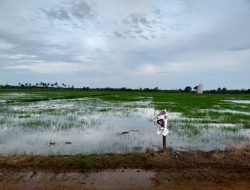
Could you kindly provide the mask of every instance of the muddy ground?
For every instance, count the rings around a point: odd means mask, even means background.
[[[75,189],[170,189],[243,189],[250,189],[250,142],[241,149],[237,149],[233,147],[229,147],[224,151],[198,152],[177,152],[172,150],[162,153],[151,150],[147,150],[144,154],[120,155],[68,156],[32,156],[28,155],[18,156],[0,156],[0,190],[13,189]]]

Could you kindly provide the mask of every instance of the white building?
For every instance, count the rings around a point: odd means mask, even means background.
[[[204,86],[201,84],[199,84],[197,88],[197,93],[199,94],[203,94],[203,90]]]

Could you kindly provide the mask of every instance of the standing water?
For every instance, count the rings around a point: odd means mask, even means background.
[[[159,148],[162,146],[162,137],[156,134],[156,127],[153,125],[152,118],[157,111],[152,103],[152,99],[146,98],[140,101],[126,102],[110,102],[95,98],[79,98],[81,99],[39,101],[39,102],[13,104],[9,103],[4,103],[0,104],[0,152],[3,154],[41,154],[45,155],[64,154],[70,155],[75,154],[104,153],[123,153],[139,151],[144,151],[146,147]],[[167,146],[180,150],[210,150],[216,148],[222,149],[229,143],[244,143],[249,138],[240,130],[236,133],[229,130],[219,131],[220,126],[213,125],[209,127],[195,126],[191,127],[184,122],[185,118],[179,113],[170,112],[169,119],[170,127],[170,132],[167,138]]]

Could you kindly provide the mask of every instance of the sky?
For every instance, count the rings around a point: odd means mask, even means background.
[[[250,89],[250,0],[103,0],[0,0],[0,84],[8,84],[50,82],[66,83],[79,87],[87,86],[92,87],[109,87],[118,88],[122,87],[137,88],[183,89],[187,86],[193,87],[201,83],[205,89],[216,89],[221,86],[230,89]]]

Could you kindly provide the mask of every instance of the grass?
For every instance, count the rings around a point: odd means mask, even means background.
[[[16,155],[4,156],[0,155],[0,167],[3,168],[43,168],[61,170],[83,169],[90,170],[114,168],[140,168],[149,169],[153,168],[157,169],[168,168],[173,168],[182,170],[182,168],[191,168],[208,166],[216,166],[220,169],[235,168],[243,168],[244,171],[248,171],[250,158],[250,147],[248,142],[238,150],[234,145],[233,148],[228,147],[223,151],[215,150],[217,151],[204,152],[200,151],[196,152],[174,152],[167,150],[171,152],[157,152],[151,149],[147,149],[145,152],[141,153],[119,154],[105,154],[77,155],[71,156],[67,155],[57,156],[25,155]]]
[[[131,153],[129,154],[100,154],[80,155],[68,156],[70,155],[58,156],[52,156],[30,155],[22,155],[0,156],[0,166],[25,167],[30,167],[63,168],[65,169],[70,168],[82,168],[89,169],[100,168],[98,169],[105,168],[121,168],[141,166],[145,163],[146,159],[146,153]]]
[[[66,161],[65,160],[65,164],[66,166],[81,167],[89,168],[91,167],[93,163],[93,159],[87,158],[73,158],[75,159],[70,159]]]

